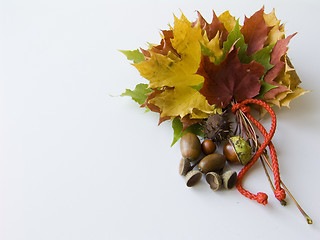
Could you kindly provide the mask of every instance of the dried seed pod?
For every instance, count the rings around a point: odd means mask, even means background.
[[[233,188],[236,183],[237,179],[237,173],[234,171],[231,170],[227,171],[222,174],[222,178],[223,184],[226,189],[230,189]]]
[[[202,150],[204,154],[208,155],[214,153],[216,149],[216,146],[214,142],[210,139],[207,139],[203,141],[202,144]]]
[[[224,148],[223,152],[229,162],[239,162],[243,165],[246,165],[251,159],[251,154],[252,150],[250,145],[244,139],[239,136],[235,136],[230,138],[229,139],[229,143],[227,143],[224,147]]]
[[[188,187],[192,187],[193,186],[199,182],[202,176],[202,173],[200,171],[192,170],[193,171],[189,171],[186,175],[186,184]]]
[[[183,157],[189,159],[190,161],[194,161],[200,156],[201,152],[201,144],[199,139],[195,134],[191,133],[187,133],[183,135],[180,141],[180,147],[181,153]]]
[[[185,176],[191,169],[191,164],[189,160],[185,158],[181,158],[179,166],[179,174]]]
[[[216,153],[215,153],[208,155],[201,160],[198,165],[199,170],[204,173],[212,172],[216,171],[220,171],[225,165],[226,161],[226,157],[224,155]]]
[[[216,114],[209,116],[209,117],[205,122],[204,127],[205,137],[211,139],[215,142],[219,144],[220,143],[225,139],[227,139],[230,135],[230,122],[228,121],[228,117],[226,112],[222,114]]]
[[[222,180],[220,175],[214,172],[208,172],[206,175],[206,180],[210,186],[210,188],[214,191],[218,190],[221,186],[222,184]]]

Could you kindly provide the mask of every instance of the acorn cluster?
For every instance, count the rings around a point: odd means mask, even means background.
[[[186,186],[191,187],[198,183],[204,174],[207,182],[212,190],[215,191],[219,189],[223,186],[227,189],[233,188],[236,183],[237,177],[237,173],[231,170],[225,171],[224,170],[227,161],[230,163],[240,163],[244,165],[250,161],[251,157],[251,148],[245,140],[238,136],[229,138],[228,143],[224,146],[223,153],[224,154],[216,153],[217,145],[210,139],[206,139],[201,143],[199,138],[194,133],[185,133],[180,140],[180,148],[182,156],[179,167],[179,173],[186,177]],[[196,166],[199,170],[194,170]]]

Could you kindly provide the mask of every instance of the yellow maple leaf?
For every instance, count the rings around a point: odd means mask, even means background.
[[[236,24],[236,20],[235,17],[232,16],[229,12],[230,11],[225,11],[225,12],[221,14],[218,18],[224,25],[224,26],[229,33],[233,30]]]
[[[223,55],[223,51],[221,47],[220,49],[220,35],[219,31],[218,31],[215,37],[209,41],[209,40],[206,33],[203,35],[203,42],[200,42],[211,51],[212,54],[213,52],[213,56],[210,56],[210,61],[214,63],[216,60],[216,58],[218,58],[222,56]]]
[[[190,119],[195,119],[193,118],[200,119],[207,118],[211,114],[218,112],[221,112],[216,108],[208,104],[204,96],[202,95],[196,90],[187,86],[182,86],[180,87],[176,87],[172,89],[168,89],[150,101],[150,103],[158,106],[162,111],[160,117],[171,116],[179,116],[182,118],[190,113]]]
[[[201,49],[200,42],[204,41],[199,24],[193,26],[182,13],[181,19],[174,17],[173,37],[171,41],[172,46],[180,56],[180,58],[169,52],[167,56],[150,51],[150,56],[147,60],[133,65],[137,68],[141,76],[149,80],[149,88],[160,88],[165,90],[149,101],[161,109],[161,117],[174,117],[179,116],[182,118],[189,114],[190,118],[206,118],[210,115],[216,113],[217,109],[215,105],[209,105],[205,97],[196,90],[191,87],[202,83],[204,80],[202,76],[196,74],[200,64],[201,58]]]
[[[281,20],[278,20],[275,14],[275,9],[274,9],[268,14],[264,13],[263,16],[267,26],[272,28],[269,33],[268,36],[268,37],[265,43],[267,45],[275,43],[279,40],[285,38],[285,32],[284,25],[282,24],[280,25]]]

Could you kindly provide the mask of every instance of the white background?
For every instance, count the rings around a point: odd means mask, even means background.
[[[167,239],[171,240],[208,239],[320,239],[319,146],[320,97],[319,58],[319,18],[320,2],[316,0],[292,1],[200,1],[144,1],[66,0],[44,1],[0,0],[0,142],[0,240],[38,240]],[[289,55],[303,82],[301,86],[313,92],[293,101],[290,109],[276,110],[278,118],[278,129],[273,141],[278,151],[282,178],[296,198],[314,220],[314,225],[308,225],[290,199],[288,206],[282,207],[275,199],[260,164],[254,167],[245,181],[246,188],[253,192],[263,191],[269,195],[269,203],[266,207],[244,197],[235,190],[212,192],[204,182],[193,188],[187,188],[182,177],[177,172],[180,155],[178,144],[171,148],[172,132],[169,122],[157,127],[158,115],[146,112],[128,98],[110,97],[122,93],[125,88],[133,88],[137,83],[145,81],[117,49],[135,49],[146,46],[146,42],[159,43],[159,29],[168,29],[167,24],[173,23],[173,13],[180,17],[180,8],[192,22],[196,17],[194,10],[199,10],[209,22],[212,17],[211,8],[219,15],[226,9],[243,21],[244,14],[251,15],[265,4],[268,13],[275,7],[278,18],[286,24],[287,34],[298,33],[290,43]],[[268,126],[270,118],[263,122]]]

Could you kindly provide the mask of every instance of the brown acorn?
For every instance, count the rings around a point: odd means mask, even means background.
[[[202,150],[204,154],[208,155],[214,153],[216,149],[216,146],[214,142],[210,139],[207,139],[203,141],[201,145],[202,145]]]
[[[189,159],[190,161],[194,161],[200,156],[201,152],[201,144],[199,139],[195,134],[191,133],[187,133],[183,135],[180,141],[180,150],[183,157]]]
[[[201,160],[198,165],[199,170],[204,173],[219,171],[224,167],[226,162],[226,158],[224,155],[216,153],[215,153],[208,155]]]

